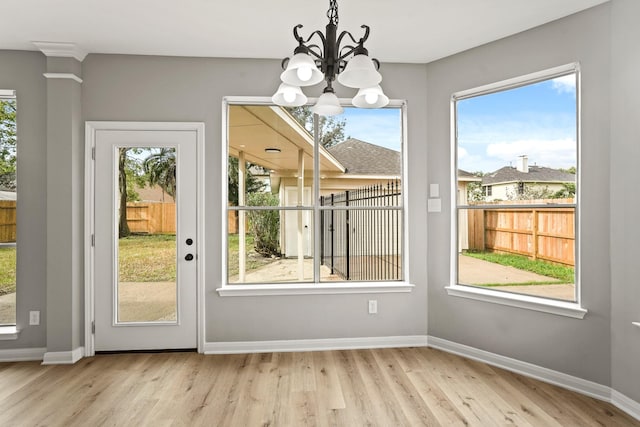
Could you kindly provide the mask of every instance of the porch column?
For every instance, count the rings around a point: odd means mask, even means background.
[[[297,251],[298,261],[297,265],[298,273],[298,280],[303,282],[304,278],[304,238],[303,211],[298,209],[297,216]],[[304,151],[299,148],[298,155],[298,173],[297,206],[300,207],[304,205]]]
[[[46,252],[47,256],[46,271],[46,315],[47,351],[44,356],[43,364],[72,363],[82,356],[84,308],[83,301],[84,248],[85,240],[83,216],[83,193],[84,171],[83,126],[81,110],[82,55],[62,57],[41,47],[47,58],[47,71],[44,75],[47,87],[47,166],[46,170],[47,184],[47,217]],[[74,46],[59,46],[73,52]]]
[[[246,264],[246,229],[245,210],[238,210],[238,216],[239,254],[238,253],[239,271],[239,282],[245,282]],[[238,205],[241,207],[245,206],[245,190],[246,168],[245,155],[244,151],[240,151],[238,159]]]

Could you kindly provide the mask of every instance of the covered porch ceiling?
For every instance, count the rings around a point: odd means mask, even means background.
[[[245,160],[282,175],[295,175],[299,169],[299,153],[302,149],[305,170],[313,170],[313,138],[306,129],[302,126],[282,107],[262,105],[229,105],[228,123],[229,129],[228,138],[229,156],[238,157],[240,152],[244,152]],[[320,168],[322,172],[344,173],[345,169],[324,147],[320,147]],[[276,149],[280,152],[269,152],[268,149]]]

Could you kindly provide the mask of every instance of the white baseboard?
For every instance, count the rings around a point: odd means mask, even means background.
[[[205,343],[204,350],[204,354],[227,354],[250,353],[279,352],[293,352],[362,349],[382,348],[417,347],[423,347],[427,345],[427,336],[393,336],[387,337],[347,338],[323,339],[283,340],[263,341],[235,342],[211,342]]]
[[[640,403],[633,400],[621,393],[615,390],[612,390],[611,395],[611,403],[620,409],[640,421]]]
[[[610,387],[536,365],[475,348],[436,337],[428,336],[428,346],[475,360],[549,383],[599,399],[599,400],[610,401],[611,397],[611,391]]]
[[[0,350],[0,362],[6,362],[29,361],[35,361],[42,360],[46,352],[46,348],[24,348],[20,349],[14,349]]]
[[[435,337],[429,336],[427,346],[465,357],[549,383],[601,400],[609,402],[634,418],[640,420],[640,403],[633,400],[610,387],[529,363],[518,360]]]
[[[84,347],[79,347],[71,351],[53,352],[46,352],[44,355],[42,365],[69,364],[74,364],[83,357],[84,353]]]

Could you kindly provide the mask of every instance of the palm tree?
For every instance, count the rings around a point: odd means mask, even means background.
[[[175,148],[161,148],[158,152],[150,154],[143,162],[143,168],[149,179],[149,186],[158,185],[168,194],[175,199],[176,187],[176,167]]]

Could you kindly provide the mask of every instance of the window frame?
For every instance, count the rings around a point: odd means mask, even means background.
[[[13,324],[0,324],[0,341],[5,340],[14,340],[18,338],[19,332],[17,328],[17,319],[18,315],[17,310],[17,302],[14,308],[14,318],[15,320]],[[17,106],[17,91],[12,89],[0,89],[0,99],[14,99],[16,106],[16,139],[17,137],[17,119],[18,115]],[[16,238],[16,263],[15,268],[17,274],[17,249],[18,243]],[[16,295],[18,290],[17,275],[16,277]],[[16,142],[16,163],[17,161],[17,151],[18,147]],[[16,225],[18,221],[16,210]],[[16,195],[18,190],[16,189]]]
[[[458,297],[542,312],[563,316],[581,319],[586,315],[587,311],[582,305],[580,268],[581,264],[580,233],[580,222],[581,164],[581,81],[580,64],[576,62],[532,73],[453,93],[450,101],[451,175],[450,179],[453,191],[457,188],[457,153],[458,149],[457,126],[457,112],[456,103],[460,100],[505,91],[575,73],[576,77],[576,163],[577,167],[575,204],[565,205],[575,207],[575,301],[565,301],[544,297],[493,290],[489,288],[476,287],[458,284],[458,210],[463,209],[469,209],[469,205],[459,205],[456,196],[456,190],[451,192],[451,241],[450,282],[445,288],[448,295]]]
[[[314,220],[313,238],[314,278],[312,282],[284,283],[246,283],[238,284],[228,283],[228,269],[227,265],[228,255],[228,209],[227,205],[228,195],[227,161],[229,154],[228,127],[228,108],[233,105],[261,105],[270,106],[274,105],[270,97],[240,96],[226,96],[222,102],[222,134],[221,155],[222,210],[221,233],[223,237],[221,244],[221,286],[216,290],[220,296],[259,296],[282,295],[349,294],[372,293],[409,293],[415,286],[410,283],[409,256],[407,196],[408,192],[407,173],[407,106],[405,100],[390,100],[388,107],[401,109],[402,163],[401,171],[402,193],[401,215],[402,219],[402,260],[403,280],[371,282],[355,281],[341,281],[321,282],[319,274],[320,240],[320,220],[321,212],[328,209],[314,202],[312,206],[278,207],[278,210],[312,211]],[[314,132],[314,139],[313,180],[313,200],[318,200],[320,192],[319,149],[316,138],[317,132]],[[339,99],[341,105],[351,107],[351,99]],[[309,98],[308,105],[313,105],[318,98]],[[314,125],[317,129],[317,120]]]

